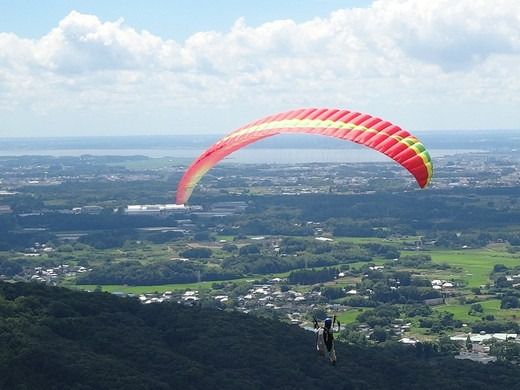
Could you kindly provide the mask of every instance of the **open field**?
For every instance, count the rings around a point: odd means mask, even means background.
[[[500,309],[500,300],[496,299],[480,302],[483,309],[483,313],[476,313],[476,315],[470,315],[469,313],[471,309],[471,304],[451,304],[436,306],[433,310],[442,311],[446,311],[454,314],[455,319],[456,319],[469,323],[480,321],[482,317],[489,315],[493,315],[496,319],[517,321],[520,320],[520,309]]]
[[[365,308],[353,308],[353,309],[337,314],[336,313],[337,319],[342,323],[340,324],[344,325],[355,322],[358,315],[369,309]]]
[[[463,279],[469,288],[476,287],[489,283],[489,276],[495,264],[503,264],[509,267],[520,265],[520,255],[507,253],[504,248],[495,246],[482,249],[444,250],[420,251],[404,251],[401,253],[410,255],[422,253],[431,255],[433,263],[446,263],[454,267],[460,267],[465,271],[461,274],[453,274],[454,277]]]

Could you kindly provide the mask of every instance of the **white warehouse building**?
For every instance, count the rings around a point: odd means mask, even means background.
[[[186,206],[182,204],[155,204],[153,205],[128,205],[125,210],[125,214],[130,215],[163,215],[173,213],[180,213],[200,210],[203,208],[200,206]]]

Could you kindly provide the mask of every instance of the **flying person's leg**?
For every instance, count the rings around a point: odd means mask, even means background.
[[[334,365],[336,364],[336,358],[335,349],[333,345],[330,352],[329,350],[329,358],[333,366]]]

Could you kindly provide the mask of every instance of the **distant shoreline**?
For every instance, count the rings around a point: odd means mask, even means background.
[[[124,151],[127,156],[129,153],[149,155],[155,149],[154,156],[158,155],[157,151],[171,150],[170,154],[163,156],[175,156],[179,150],[185,151],[190,150],[203,151],[224,135],[212,135],[165,135],[143,136],[103,136],[64,137],[26,138],[0,138],[0,155],[8,156],[27,155],[79,155],[92,153],[99,156],[102,150],[119,155]],[[442,131],[414,132],[417,136],[430,151],[437,149],[452,150],[520,150],[520,131],[509,130],[501,131]],[[292,135],[280,135],[266,139],[249,146],[248,149],[266,150],[275,149],[305,149],[358,150],[359,146],[351,142],[347,142],[333,138],[308,135]]]
[[[283,149],[277,148],[250,148],[238,151],[226,158],[223,162],[245,164],[284,164],[307,163],[372,163],[391,162],[388,157],[358,145],[353,145],[353,147],[341,149],[337,148],[315,148],[311,149],[303,148],[287,148]],[[150,158],[170,158],[175,162],[192,160],[203,152],[203,148],[151,149],[61,149],[21,150],[0,151],[0,158],[11,158],[27,156],[72,157],[78,157],[87,155],[100,157],[105,156],[121,157],[142,156]],[[430,149],[431,157],[439,157],[460,154],[487,152],[476,149]]]

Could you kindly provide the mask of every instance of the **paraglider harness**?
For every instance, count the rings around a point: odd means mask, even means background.
[[[333,339],[334,341],[333,333],[333,329],[336,322],[336,317],[334,314],[333,320],[327,319],[323,325],[325,326],[320,326],[318,320],[314,317],[314,327],[316,331],[316,348],[318,353],[323,356],[331,354],[333,351]],[[341,322],[337,321],[338,325],[338,332],[340,329],[340,323]],[[332,362],[335,363],[335,353]],[[327,326],[327,320],[328,320],[328,326]]]

